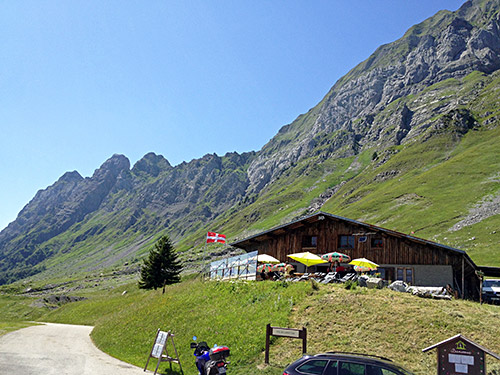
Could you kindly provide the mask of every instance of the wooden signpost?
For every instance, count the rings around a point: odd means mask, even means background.
[[[154,374],[156,374],[158,370],[159,366],[161,362],[169,362],[171,367],[171,363],[175,363],[179,364],[180,369],[182,374],[183,373],[182,369],[175,346],[173,338],[174,334],[169,331],[165,332],[158,329],[153,346],[150,352],[144,371],[146,371],[149,361],[151,357],[157,358],[157,365]],[[175,353],[175,357],[170,357],[166,348],[169,338],[171,342]]]
[[[465,374],[474,375],[486,375],[485,353],[490,355],[499,360],[500,356],[477,344],[471,340],[461,335],[457,335],[422,350],[424,353],[437,347],[437,357],[438,361],[437,375],[461,375]]]
[[[299,329],[295,329],[278,327],[273,327],[269,324],[267,324],[266,329],[266,340],[265,359],[265,363],[269,365],[269,356],[270,340],[270,336],[285,337],[297,339],[302,339],[302,344],[303,354],[305,354],[307,350],[307,332],[306,328]]]

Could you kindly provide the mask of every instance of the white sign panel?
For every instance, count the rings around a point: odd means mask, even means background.
[[[272,331],[272,335],[277,336],[290,337],[294,338],[298,338],[300,337],[300,333],[298,330],[290,329],[277,328],[273,328]]]
[[[166,332],[160,331],[157,336],[156,341],[151,354],[154,358],[160,358],[163,352],[164,347],[168,336]]]

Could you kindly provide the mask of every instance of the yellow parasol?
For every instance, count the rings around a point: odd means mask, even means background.
[[[349,264],[363,268],[366,268],[372,270],[376,269],[380,266],[379,265],[365,258],[359,258],[352,260]]]
[[[321,259],[322,258],[317,255],[309,252],[305,252],[301,253],[297,253],[288,255],[288,257],[289,257],[305,265],[306,265],[306,271],[309,266],[320,264],[327,263],[329,263],[325,260]]]

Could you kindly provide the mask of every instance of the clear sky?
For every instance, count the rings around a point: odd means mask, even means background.
[[[39,189],[45,189],[67,171],[76,170],[86,178],[114,153],[125,154],[133,164],[148,152],[160,153],[174,165],[211,153],[257,151],[285,125],[317,104],[339,78],[370,55],[378,46],[399,39],[408,28],[443,9],[457,10],[464,0],[301,0],[201,1],[179,0],[98,1],[88,0],[32,0],[0,1],[0,229],[4,228],[34,196]]]

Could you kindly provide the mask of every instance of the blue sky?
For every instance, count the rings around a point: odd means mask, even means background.
[[[460,0],[420,0],[218,1],[165,0],[161,1],[29,1],[18,0],[0,2],[0,229],[4,228],[33,197],[39,189],[45,189],[67,171],[76,170],[86,178],[114,153],[124,154],[134,163],[150,151],[163,155],[174,165],[211,153],[257,151],[282,127],[317,104],[338,79],[371,54],[378,46],[398,39],[410,27],[443,9],[456,10],[464,2]]]

